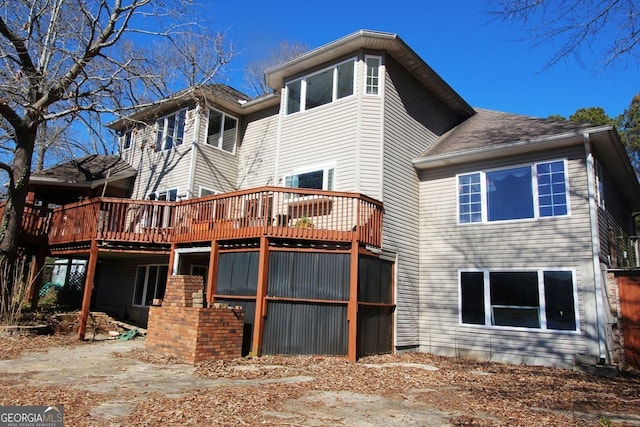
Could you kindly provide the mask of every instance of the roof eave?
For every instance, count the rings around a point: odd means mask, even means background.
[[[426,87],[453,109],[462,117],[467,117],[475,114],[475,110],[456,92],[417,54],[396,34],[367,30],[361,30],[310,51],[288,61],[265,70],[266,84],[275,90],[280,90],[284,85],[286,79],[303,73],[308,70],[362,49],[366,49],[386,51],[398,61]]]

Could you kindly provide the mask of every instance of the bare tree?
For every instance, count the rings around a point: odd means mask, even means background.
[[[218,35],[204,61],[194,64],[198,49],[203,48],[204,42],[188,53],[182,41],[198,36],[204,38],[207,33],[192,17],[198,15],[190,1],[184,0],[0,0],[0,152],[9,155],[1,157],[0,168],[8,174],[7,199],[0,228],[0,260],[11,264],[16,256],[17,238],[23,212],[36,141],[44,131],[67,130],[70,123],[83,125],[99,136],[101,115],[108,114],[110,118],[175,91],[177,82],[185,80],[179,73],[190,69],[196,76],[189,83],[206,83],[232,56],[223,49],[223,37]],[[179,58],[184,58],[186,65],[178,68]]]
[[[602,49],[603,65],[608,67],[625,62],[640,63],[640,2],[636,0],[494,0],[491,13],[505,21],[519,22],[535,45],[550,44],[559,46],[544,68],[550,67],[584,47]]]
[[[272,90],[266,85],[264,71],[270,67],[286,61],[302,54],[309,50],[308,45],[298,42],[292,42],[284,40],[272,51],[269,57],[251,62],[246,67],[246,78],[249,88],[253,95],[257,96],[265,94]]]

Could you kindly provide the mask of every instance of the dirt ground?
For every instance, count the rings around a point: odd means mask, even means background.
[[[512,426],[610,426],[640,425],[640,375],[627,373],[611,379],[576,371],[507,365],[417,354],[369,357],[354,364],[341,359],[326,357],[270,357],[204,362],[194,366],[182,364],[145,352],[143,339],[78,342],[72,337],[38,336],[34,337],[0,337],[0,405],[64,405],[65,426],[182,426],[186,425],[345,426]]]

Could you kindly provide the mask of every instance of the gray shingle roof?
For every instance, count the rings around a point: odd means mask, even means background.
[[[41,178],[63,182],[80,184],[105,179],[109,170],[111,170],[110,176],[113,177],[122,172],[135,173],[135,169],[117,155],[89,155],[82,158],[59,164],[37,173],[31,175],[34,180]]]
[[[514,114],[481,109],[476,109],[477,113],[443,135],[425,150],[419,157],[424,158],[432,156],[461,152],[512,143],[520,141],[526,141],[547,136],[579,131],[583,129],[593,128],[593,124],[578,123],[566,121],[558,121]]]

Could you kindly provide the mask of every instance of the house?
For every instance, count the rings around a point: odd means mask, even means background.
[[[202,276],[208,302],[242,306],[245,313],[245,354],[326,354],[347,356],[352,360],[365,354],[417,351],[547,365],[571,365],[577,354],[614,364],[617,342],[610,310],[616,301],[615,281],[606,280],[609,269],[636,266],[634,211],[640,210],[640,187],[614,127],[551,121],[473,108],[396,35],[363,29],[264,71],[273,93],[253,99],[225,85],[194,86],[108,125],[118,133],[121,151],[118,186],[135,176],[128,190],[130,198],[101,197],[66,204],[52,212],[47,237],[51,255],[89,259],[83,314],[91,308],[110,311],[144,326],[153,300],[162,299],[167,278],[173,274]],[[92,187],[110,191],[107,178]]]

